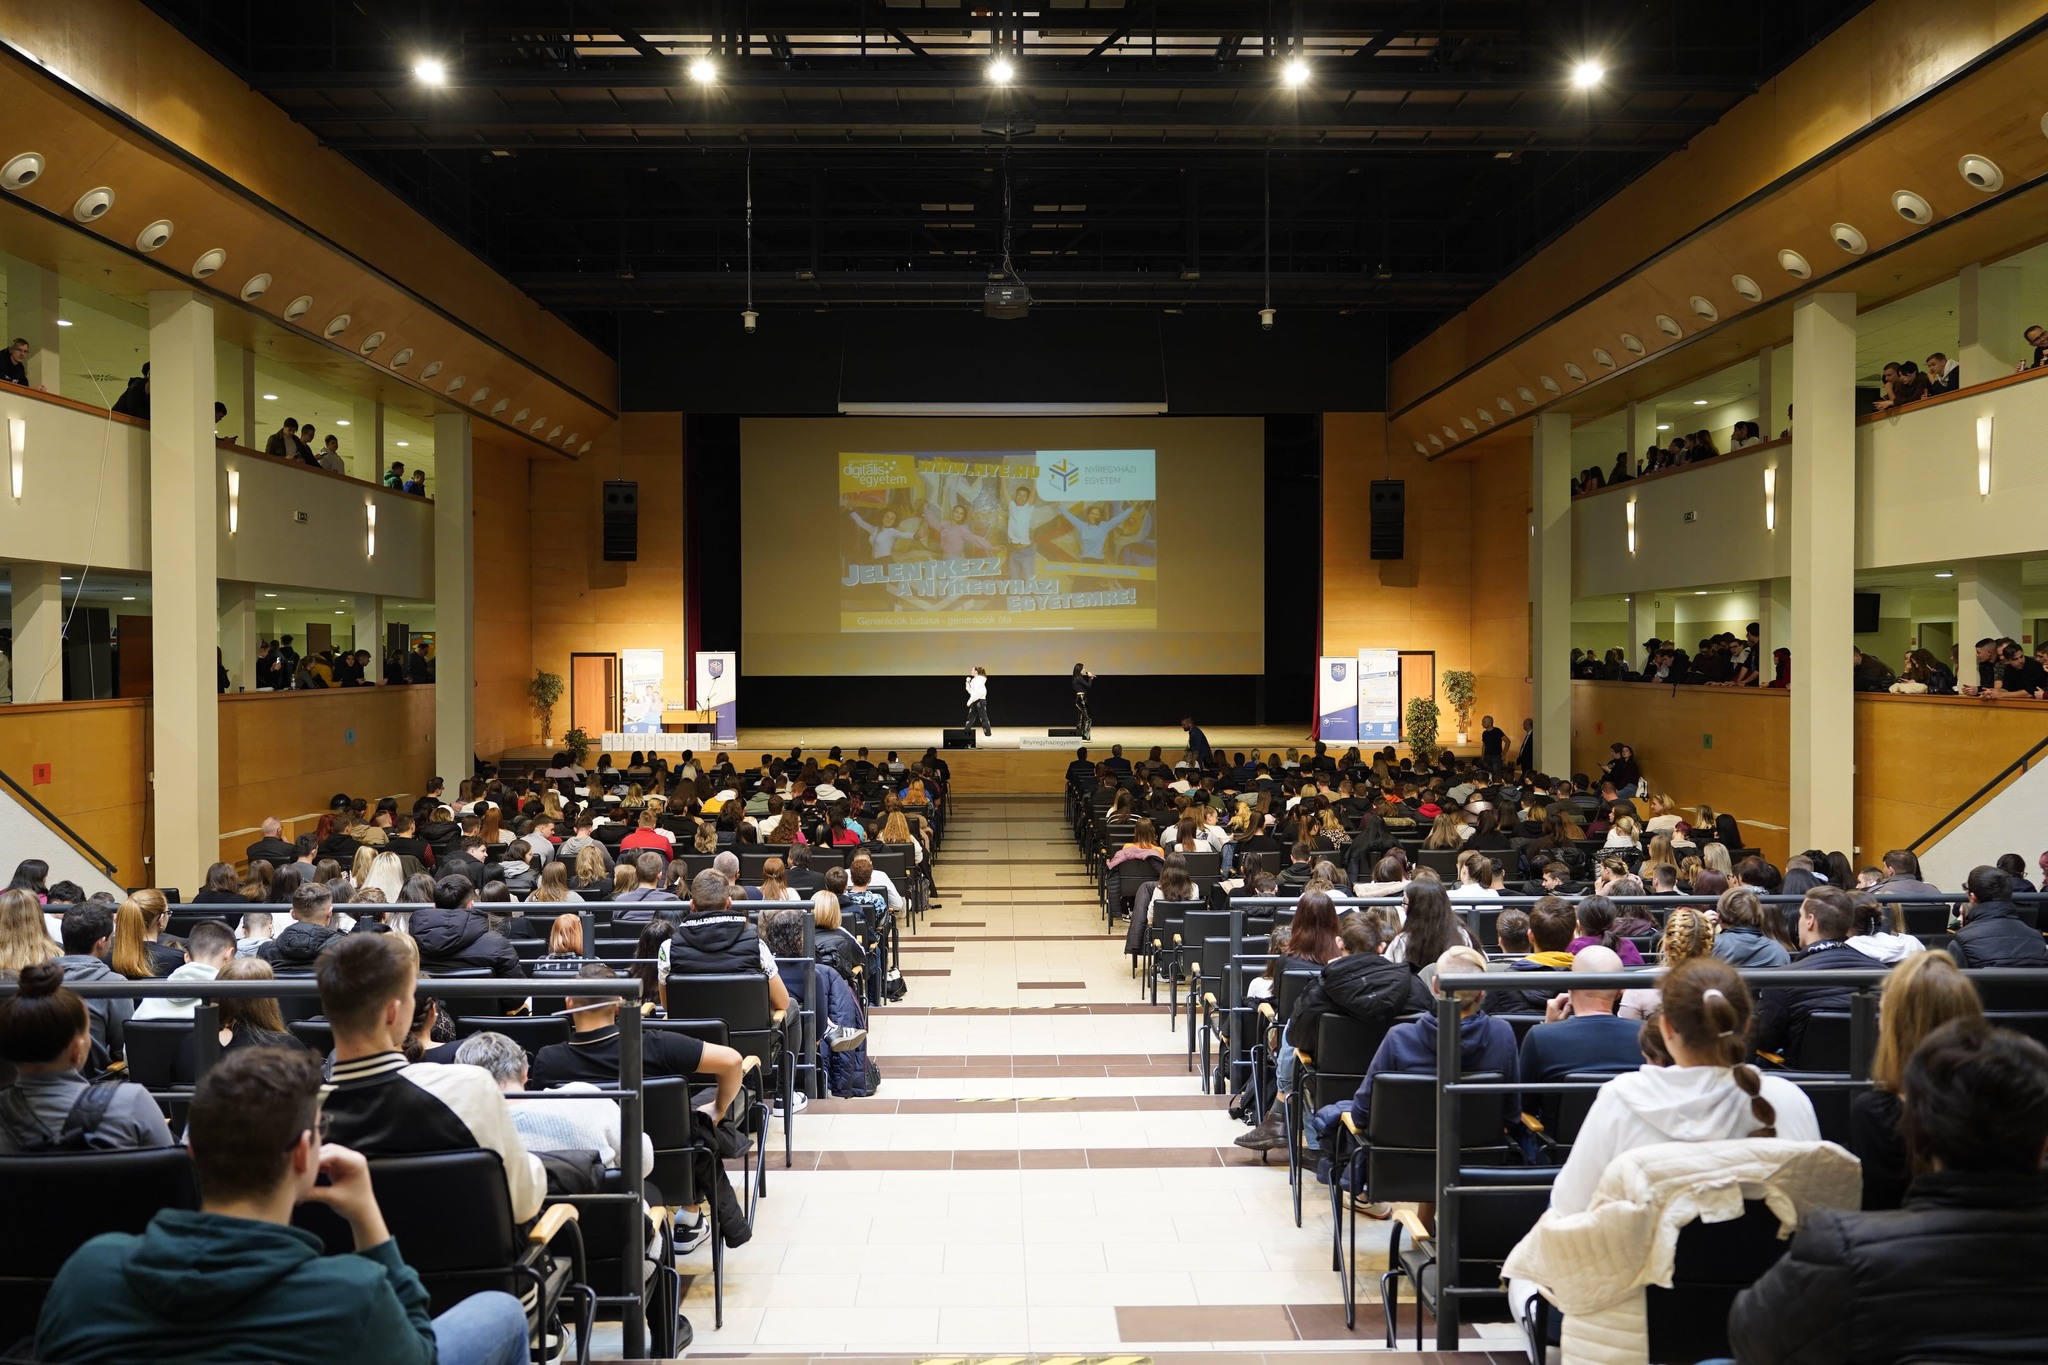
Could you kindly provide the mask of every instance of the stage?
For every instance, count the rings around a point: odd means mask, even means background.
[[[1021,747],[1027,735],[1037,744],[1048,744],[1045,729],[996,728],[993,737],[977,735],[975,750],[940,750],[953,775],[955,794],[1059,792],[1068,765],[1083,742],[1076,738],[1063,739],[1048,747]],[[849,757],[863,745],[878,762],[893,748],[907,763],[941,741],[941,725],[926,727],[884,727],[835,730],[740,728],[738,744],[731,746],[737,766],[756,763],[764,752],[781,757],[794,747],[822,755],[836,744]],[[1086,746],[1092,759],[1108,755],[1111,745],[1121,745],[1127,757],[1140,757],[1156,744],[1170,762],[1185,751],[1186,735],[1176,724],[1149,727],[1097,727]],[[1290,746],[1306,751],[1312,747],[1304,726],[1203,727],[1213,748],[1222,752],[1284,752]],[[499,761],[512,764],[545,763],[555,751],[541,746],[507,749]],[[612,753],[613,762],[623,766],[626,754]],[[694,750],[700,755],[713,751],[708,742]]]

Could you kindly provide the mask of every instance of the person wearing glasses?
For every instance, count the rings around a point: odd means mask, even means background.
[[[200,1081],[192,1097],[187,1144],[200,1192],[199,1210],[163,1209],[140,1234],[108,1233],[91,1239],[64,1264],[43,1305],[35,1337],[35,1359],[82,1362],[146,1359],[168,1363],[259,1358],[289,1363],[354,1360],[442,1365],[507,1365],[527,1358],[528,1323],[517,1297],[497,1290],[468,1296],[435,1318],[419,1275],[407,1265],[383,1218],[364,1155],[328,1140],[320,1061],[307,1052],[253,1049],[227,1056]],[[290,1224],[301,1203],[325,1204],[349,1225],[354,1251],[324,1256],[319,1238]]]

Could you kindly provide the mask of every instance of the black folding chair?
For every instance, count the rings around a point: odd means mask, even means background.
[[[1456,1184],[1437,1201],[1437,1221],[1456,1220],[1458,1264],[1450,1274],[1438,1259],[1436,1238],[1410,1209],[1395,1210],[1389,1264],[1379,1283],[1388,1348],[1393,1350],[1397,1333],[1399,1281],[1406,1278],[1415,1288],[1417,1349],[1422,1350],[1424,1312],[1435,1318],[1445,1293],[1456,1293],[1460,1301],[1459,1322],[1474,1320],[1489,1308],[1508,1308],[1499,1270],[1510,1251],[1534,1226],[1548,1208],[1555,1167],[1500,1166],[1460,1168]]]
[[[729,974],[671,974],[666,989],[666,1009],[673,1020],[706,1019],[723,1021],[728,1031],[729,1046],[758,1061],[764,1078],[773,1075],[782,1104],[786,1168],[793,1163],[794,1057],[785,1044],[783,1021],[772,1012],[765,975],[744,972]],[[765,1193],[765,1164],[762,1173],[762,1188]]]
[[[180,1048],[193,1029],[191,1018],[168,1020],[136,1020],[131,1018],[124,1027],[128,1077],[154,1091],[173,1087],[175,1063]]]

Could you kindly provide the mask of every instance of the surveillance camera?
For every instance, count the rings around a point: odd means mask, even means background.
[[[1273,330],[1277,314],[1277,310],[1271,307],[1266,307],[1259,310],[1260,325],[1262,330],[1269,331]]]
[[[750,308],[742,312],[743,331],[751,335],[757,331],[758,319],[758,312]]]

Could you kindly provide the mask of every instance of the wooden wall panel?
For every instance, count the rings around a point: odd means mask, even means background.
[[[1856,831],[1865,862],[1875,862],[1887,849],[1908,846],[2004,767],[2038,744],[2048,726],[2048,706],[1981,702],[1964,698],[1894,697],[1886,693],[1856,697]],[[2031,861],[2041,848],[2016,849]]]
[[[1788,716],[1787,694],[1769,689],[1670,688],[1621,683],[1579,682],[1573,684],[1573,771],[1594,775],[1604,765],[1612,742],[1630,743],[1654,790],[1667,792],[1684,805],[1707,803],[1739,820],[1746,838],[1781,868],[1787,853],[1789,806]]]
[[[491,755],[538,742],[539,728],[525,689],[535,667],[533,648],[533,608],[536,581],[534,566],[533,506],[544,507],[541,519],[551,536],[574,517],[567,509],[541,503],[530,494],[528,461],[522,452],[478,446],[474,449],[475,677],[475,743],[478,754]],[[567,728],[566,705],[557,708],[557,735]],[[549,460],[530,467],[555,467]]]
[[[289,817],[324,810],[335,792],[371,798],[419,792],[432,772],[434,723],[432,686],[409,686],[284,693],[265,692],[223,695],[220,699],[221,830],[232,831],[256,826],[267,816]]]
[[[116,866],[115,879],[124,885],[142,885],[145,879],[145,811],[147,792],[147,730],[151,709],[147,700],[127,700],[0,706],[0,767]],[[41,762],[51,764],[51,782],[41,786],[31,785],[33,767]],[[14,858],[7,859],[10,876]]]
[[[1521,719],[1530,715],[1529,462],[1524,439],[1521,454],[1470,466],[1473,521],[1471,613],[1471,667],[1477,676],[1474,722],[1489,711],[1518,744]]]
[[[684,700],[690,663],[686,650],[683,568],[683,416],[678,413],[626,413],[608,440],[612,443],[574,467],[538,460],[529,466],[530,503],[535,510],[530,549],[532,593],[530,665],[568,676],[570,654],[656,647],[664,651],[667,699]],[[607,478],[630,479],[639,483],[638,559],[630,563],[606,563],[600,555],[600,485]]]

